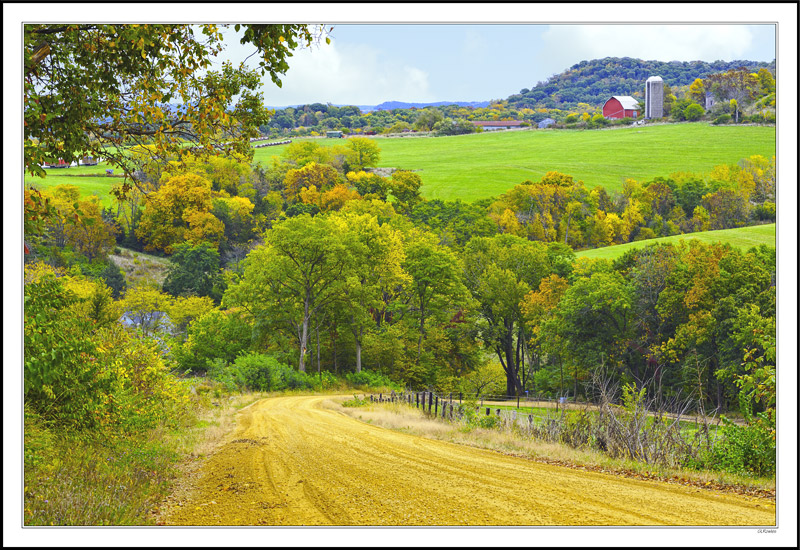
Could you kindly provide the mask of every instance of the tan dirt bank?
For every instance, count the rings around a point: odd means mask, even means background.
[[[293,396],[264,399],[242,410],[237,417],[237,427],[229,439],[202,467],[191,490],[166,507],[162,522],[167,525],[387,525],[391,526],[530,525],[735,525],[768,526],[775,525],[775,505],[771,500],[720,493],[696,488],[564,468],[468,447],[426,439],[366,424],[322,406],[326,396]]]

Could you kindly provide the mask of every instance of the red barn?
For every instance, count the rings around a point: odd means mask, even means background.
[[[621,119],[627,117],[634,118],[638,117],[640,107],[638,102],[635,98],[628,96],[613,96],[603,104],[602,113],[605,119]]]

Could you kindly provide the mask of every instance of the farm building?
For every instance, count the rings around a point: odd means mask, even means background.
[[[656,118],[661,118],[664,116],[663,111],[664,85],[663,80],[660,76],[654,76],[647,79],[646,83],[645,98],[645,118],[649,119]]]
[[[485,131],[507,129],[516,129],[520,128],[523,123],[522,121],[472,121],[472,124],[478,127],[482,127]]]
[[[602,113],[604,117],[608,119],[637,118],[639,113],[640,106],[637,100],[630,96],[613,96],[606,101],[602,108]]]
[[[326,133],[326,137],[329,138],[341,138],[343,134],[342,133],[341,131],[327,131]]]

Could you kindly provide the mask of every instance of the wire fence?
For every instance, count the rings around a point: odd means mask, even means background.
[[[694,417],[650,409],[642,402],[633,406],[621,407],[608,402],[601,404],[566,402],[562,399],[532,397],[484,396],[482,400],[468,399],[461,393],[442,395],[432,391],[393,391],[387,394],[372,394],[364,398],[371,403],[398,403],[419,409],[429,417],[474,427],[516,431],[525,437],[566,444],[575,448],[595,448],[617,458],[628,458],[674,467],[699,458],[702,449],[712,448],[718,437],[718,427],[709,421],[709,417]]]

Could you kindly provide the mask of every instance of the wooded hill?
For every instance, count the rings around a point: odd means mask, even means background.
[[[775,75],[776,65],[774,60],[770,63],[741,60],[708,62],[698,61],[686,62],[674,61],[666,62],[651,60],[647,61],[631,58],[604,57],[606,58],[577,63],[564,72],[552,76],[544,82],[539,82],[531,89],[526,88],[507,98],[508,108],[519,109],[528,108],[567,109],[576,108],[578,104],[601,105],[610,97],[616,95],[630,96],[644,100],[644,83],[649,76],[661,76],[665,83],[672,87],[689,85],[697,78],[704,78],[709,75],[743,67],[753,72],[765,66]]]

